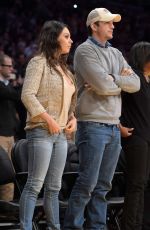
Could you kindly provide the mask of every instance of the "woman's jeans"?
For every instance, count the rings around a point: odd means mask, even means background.
[[[123,230],[131,230],[135,229],[138,230],[142,230],[140,229],[146,230],[150,229],[150,225],[147,227],[149,221],[150,204],[149,200],[147,200],[146,201],[146,196],[149,199],[150,195],[148,197],[149,192],[147,192],[148,190],[147,184],[148,182],[150,171],[150,143],[149,143],[139,136],[133,135],[127,138],[122,138],[122,144],[126,159],[127,163],[127,167],[126,171],[127,175],[127,185],[124,208],[122,227]],[[145,207],[147,211],[146,215],[143,216],[144,210],[144,193],[147,194],[145,197]],[[144,220],[143,222],[143,218],[144,216]]]
[[[103,124],[96,122],[78,122],[77,137],[77,144],[79,148],[79,160],[80,162],[79,175],[74,186],[70,197],[69,204],[66,214],[64,225],[65,230],[75,229],[82,230],[84,224],[84,229],[92,230],[93,229],[97,230],[104,229],[106,222],[106,217],[107,205],[106,196],[107,192],[111,189],[111,183],[115,170],[121,148],[120,141],[120,133],[119,128],[115,125],[111,125]]]
[[[20,200],[20,214],[21,230],[32,230],[32,220],[37,198],[38,195],[44,183],[44,207],[46,215],[48,228],[50,230],[60,230],[59,217],[59,205],[58,194],[61,187],[61,180],[65,164],[67,153],[67,143],[65,134],[63,133],[52,135],[49,134],[47,130],[40,128],[35,128],[35,129],[27,131],[28,147],[29,160],[28,165],[28,178]]]

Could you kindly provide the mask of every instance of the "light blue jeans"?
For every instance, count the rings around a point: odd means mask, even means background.
[[[61,187],[61,180],[65,164],[67,153],[67,142],[65,134],[63,133],[52,135],[49,134],[47,130],[40,128],[37,128],[27,131],[28,147],[29,160],[28,167],[28,173],[29,171],[27,182],[24,188],[20,201],[20,216],[21,230],[32,230],[32,220],[36,202],[39,193],[44,183],[44,209],[46,214],[48,229],[51,230],[60,230],[59,215],[59,202],[58,197],[59,191]]]
[[[120,133],[119,128],[115,125],[111,125],[103,124],[96,122],[78,122],[77,134],[76,139],[79,150],[79,158],[80,164],[79,171],[79,175],[73,188],[69,201],[69,205],[67,209],[64,224],[64,229],[67,230],[73,229],[80,230],[98,230],[104,229],[106,224],[106,218],[107,206],[106,195],[111,189],[111,183],[115,170],[121,148],[120,141]]]

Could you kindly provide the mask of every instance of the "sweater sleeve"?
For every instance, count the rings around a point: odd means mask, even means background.
[[[74,61],[74,66],[76,74],[78,75],[78,73],[81,75],[85,82],[89,84],[92,88],[95,91],[100,95],[116,95],[120,94],[121,90],[121,89],[114,81],[112,77],[105,72],[104,68],[100,65],[98,60],[97,53],[93,51],[92,47],[83,45],[78,47],[76,51]]]
[[[43,58],[39,57],[35,57],[31,59],[27,67],[26,72],[25,78],[23,86],[21,98],[23,103],[30,114],[32,119],[34,117],[35,117],[44,112],[45,112],[45,110],[44,108],[38,100],[36,95],[40,86],[40,82],[42,77],[43,71],[44,62]]]
[[[131,75],[127,76],[123,76],[118,74],[117,76],[117,74],[113,74],[115,81],[115,82],[122,90],[123,91],[130,93],[135,93],[133,92],[139,91],[140,87],[140,80],[138,76],[134,73],[134,70],[133,73]],[[125,68],[132,69],[128,64],[126,60],[124,58],[120,51],[118,51],[119,58],[119,62],[121,66],[121,69]]]

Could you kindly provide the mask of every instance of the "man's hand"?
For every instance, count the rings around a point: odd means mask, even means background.
[[[121,71],[120,75],[123,76],[128,76],[132,74],[133,73],[132,69],[128,68],[123,68]]]

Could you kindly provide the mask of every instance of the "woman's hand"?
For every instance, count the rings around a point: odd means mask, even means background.
[[[93,89],[92,88],[88,83],[84,83],[84,87],[89,90]]]
[[[135,128],[131,128],[125,127],[120,124],[119,127],[120,128],[121,136],[126,138],[127,137],[131,136],[134,129]]]
[[[76,129],[76,122],[77,124],[76,119],[74,116],[71,116],[71,118],[68,122],[65,128],[65,133],[69,134],[75,131]]]
[[[39,115],[43,120],[45,120],[48,126],[49,131],[53,136],[53,134],[57,134],[60,133],[61,129],[60,127],[54,119],[46,112],[43,113]]]
[[[60,132],[61,130],[59,126],[56,121],[52,118],[50,116],[50,118],[47,122],[49,130],[52,135],[55,134],[61,133]]]

